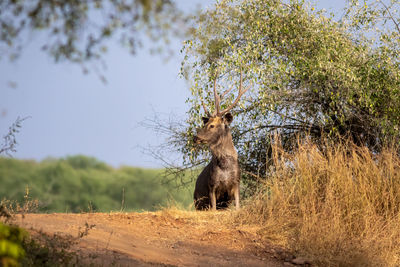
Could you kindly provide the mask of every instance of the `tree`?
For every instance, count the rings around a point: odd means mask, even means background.
[[[114,38],[118,38],[122,46],[127,47],[132,54],[136,53],[137,49],[141,47],[141,42],[146,35],[153,41],[154,47],[161,50],[161,46],[156,45],[157,41],[162,41],[166,48],[171,36],[182,35],[186,34],[189,17],[179,10],[173,1],[167,0],[37,0],[1,0],[0,6],[0,57],[8,55],[11,60],[18,57],[32,33],[40,33],[48,35],[41,48],[46,51],[54,58],[55,62],[66,61],[81,64],[85,73],[88,69],[86,63],[96,60],[101,60],[102,55],[107,51],[107,42]],[[14,152],[17,143],[15,137],[22,120],[18,118],[4,137],[4,142],[0,148],[0,154]],[[99,77],[105,82],[105,77],[100,73]]]
[[[8,52],[11,58],[17,57],[30,33],[35,32],[44,32],[49,36],[41,48],[50,54],[57,62],[63,60],[80,63],[100,58],[103,53],[107,51],[106,41],[114,37],[118,37],[122,45],[128,48],[131,53],[135,53],[145,34],[156,40],[162,39],[168,43],[170,34],[184,33],[183,27],[187,19],[171,0],[86,0],[82,1],[74,0],[61,1],[57,0],[5,0],[0,2],[0,49]]]
[[[400,111],[400,72],[399,68],[397,18],[393,17],[394,28],[381,28],[375,35],[361,30],[361,26],[370,25],[364,21],[349,20],[350,16],[339,22],[303,1],[255,0],[230,1],[226,0],[219,3],[212,9],[199,16],[197,28],[192,38],[186,42],[183,70],[189,69],[193,70],[191,91],[193,96],[188,101],[191,105],[188,115],[185,144],[178,148],[183,153],[185,162],[192,164],[201,158],[202,152],[195,151],[192,139],[195,127],[200,124],[202,100],[212,108],[210,90],[214,79],[218,79],[218,83],[227,88],[238,83],[239,74],[242,70],[246,77],[244,84],[252,84],[251,92],[241,104],[241,109],[237,111],[236,127],[233,129],[237,147],[242,158],[243,169],[248,175],[246,179],[250,184],[257,177],[263,177],[269,168],[271,133],[279,130],[285,149],[292,148],[298,136],[308,136],[318,143],[323,135],[333,141],[344,137],[350,138],[357,144],[368,146],[374,152],[391,142],[399,143]],[[360,17],[369,19],[371,24],[379,15],[386,16],[384,9],[365,12]],[[347,14],[363,11],[352,1]],[[229,105],[233,98],[233,92],[225,105]],[[389,23],[383,23],[383,27],[388,27]]]

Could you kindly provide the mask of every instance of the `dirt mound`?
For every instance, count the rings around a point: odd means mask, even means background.
[[[224,223],[224,212],[196,212],[170,211],[169,210],[157,212],[131,213],[46,214],[27,214],[16,218],[16,223],[27,229],[34,235],[39,231],[49,235],[57,234],[61,236],[82,236],[77,243],[72,246],[72,250],[77,253],[83,261],[99,266],[147,266],[151,265],[178,266],[284,266],[283,262],[276,259],[276,255],[259,240],[255,229],[247,228],[243,226],[227,227]]]

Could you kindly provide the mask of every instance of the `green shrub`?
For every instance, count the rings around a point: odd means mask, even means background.
[[[1,266],[19,266],[19,261],[25,256],[25,252],[22,245],[25,237],[27,236],[27,232],[19,227],[7,225],[0,222],[0,260]]]

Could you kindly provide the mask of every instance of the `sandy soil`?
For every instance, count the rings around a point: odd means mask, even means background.
[[[243,226],[226,226],[223,219],[226,214],[222,212],[183,212],[162,211],[158,212],[130,213],[99,213],[77,214],[30,214],[20,215],[15,219],[16,223],[28,229],[33,235],[40,230],[49,235],[57,234],[76,237],[80,234],[84,236],[72,247],[73,251],[78,252],[85,262],[98,266],[212,266],[287,266],[283,260],[278,260],[274,249],[263,244],[258,237],[256,229]],[[87,228],[89,226],[87,234],[83,234]]]

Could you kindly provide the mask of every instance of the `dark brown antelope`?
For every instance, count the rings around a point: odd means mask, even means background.
[[[208,145],[212,155],[211,162],[206,166],[197,179],[194,194],[195,209],[200,210],[210,209],[214,210],[224,208],[226,208],[234,198],[236,210],[240,208],[239,201],[240,172],[237,153],[234,146],[229,126],[233,119],[230,110],[237,105],[241,97],[249,88],[242,89],[242,71],[240,74],[240,84],[237,97],[233,103],[227,108],[221,111],[220,108],[220,101],[232,88],[228,89],[220,95],[217,91],[216,84],[217,77],[214,81],[214,88],[215,110],[212,115],[208,110],[203,102],[202,104],[207,117],[203,117],[204,126],[197,130],[197,135],[193,138],[197,144],[204,143]]]

